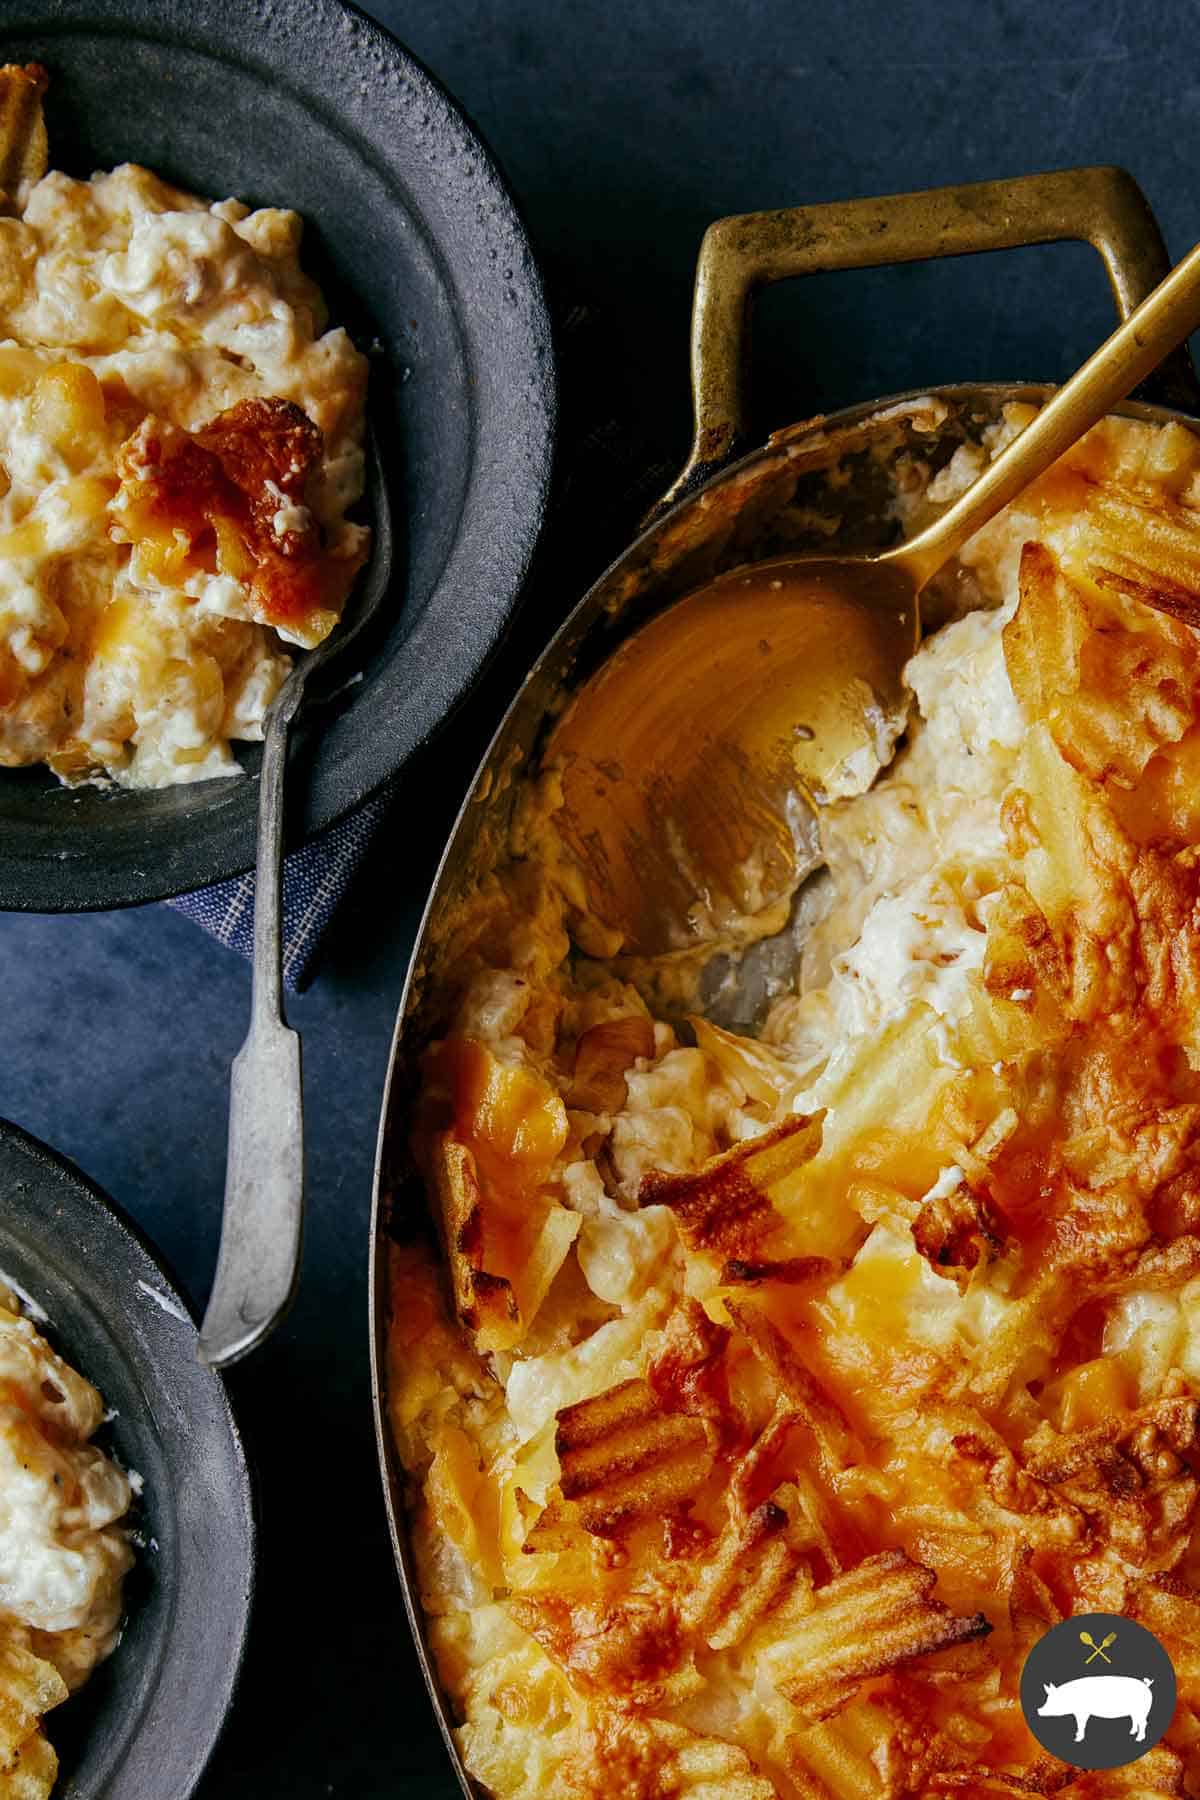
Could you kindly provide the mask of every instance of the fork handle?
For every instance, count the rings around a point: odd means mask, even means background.
[[[303,1207],[303,1126],[301,1100],[301,1047],[299,1035],[278,1021],[264,1026],[254,1023],[232,1066],[225,1197],[217,1270],[198,1344],[199,1358],[213,1368],[228,1367],[255,1349],[280,1321],[295,1291],[302,1243]]]
[[[212,1367],[227,1367],[255,1349],[279,1322],[295,1291],[301,1253],[304,1195],[301,1039],[284,1021],[282,997],[282,878],[284,791],[289,728],[301,699],[306,669],[298,664],[278,696],[268,721],[260,779],[250,1031],[232,1065],[225,1194],[217,1270],[198,1344],[198,1357]]]

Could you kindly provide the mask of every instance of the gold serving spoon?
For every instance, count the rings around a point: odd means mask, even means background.
[[[627,953],[651,955],[713,941],[748,916],[777,909],[781,927],[791,895],[820,858],[813,803],[859,789],[890,748],[907,712],[902,670],[920,641],[919,595],[931,578],[974,534],[1097,423],[1200,323],[1200,252],[1197,245],[1059,391],[957,502],[915,538],[881,554],[837,557],[789,556],[734,570],[675,603],[632,635],[580,692],[548,741],[547,760],[561,763],[564,793],[558,828],[584,868],[593,912],[619,935]]]

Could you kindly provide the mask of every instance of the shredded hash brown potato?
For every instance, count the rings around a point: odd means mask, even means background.
[[[416,1238],[393,1248],[388,1404],[411,1493],[422,1602],[467,1769],[499,1800],[901,1800],[901,1796],[1182,1795],[1200,1783],[1200,447],[1189,431],[1110,420],[963,552],[964,584],[982,604],[930,636],[907,670],[916,705],[906,745],[870,790],[825,809],[826,898],[793,976],[753,1040],[698,1020],[688,1035],[652,1018],[629,969],[598,957],[553,829],[555,771],[524,793],[507,860],[468,905],[443,964],[445,1035],[426,1051],[411,1143],[441,1235],[440,1254]],[[1163,1639],[1178,1671],[1180,1704],[1165,1742],[1125,1770],[1088,1775],[1046,1757],[1022,1721],[1017,1680],[1030,1645],[1066,1614],[1101,1610],[1139,1619]],[[959,451],[929,492],[947,501],[1030,414],[1011,406],[987,443]]]
[[[0,1800],[46,1800],[57,1774],[57,1757],[41,1728],[43,1717],[78,1688],[115,1645],[120,1625],[122,1582],[134,1559],[123,1520],[131,1504],[131,1480],[90,1441],[102,1420],[105,1406],[97,1390],[56,1354],[0,1278]]]
[[[287,645],[314,646],[332,631],[367,552],[369,533],[345,515],[362,494],[366,361],[342,328],[329,329],[322,295],[300,267],[301,220],[291,211],[198,199],[131,163],[81,181],[48,169],[43,68],[0,67],[0,766],[46,763],[66,783],[99,780],[148,789],[238,772],[230,742],[261,738],[265,716],[290,667]]]

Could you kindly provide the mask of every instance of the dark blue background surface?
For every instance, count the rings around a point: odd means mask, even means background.
[[[692,264],[703,227],[722,212],[879,193],[1086,162],[1122,162],[1143,182],[1177,257],[1200,235],[1196,158],[1200,68],[1192,54],[1200,7],[1159,0],[1097,9],[1078,0],[977,0],[971,8],[892,0],[819,7],[803,0],[662,0],[646,5],[378,1],[375,11],[456,93],[508,168],[560,300],[598,302],[605,321],[599,371],[617,409],[656,454],[681,460],[687,438],[686,339]],[[204,1798],[451,1796],[452,1788],[414,1666],[384,1532],[370,1431],[365,1316],[366,1226],[379,1091],[408,948],[433,865],[475,752],[529,652],[594,571],[583,566],[541,586],[509,653],[472,709],[408,785],[312,990],[290,1008],[305,1038],[311,1219],[302,1296],[280,1336],[232,1381],[263,1480],[264,1572],[249,1671],[231,1730],[203,1790]],[[247,970],[165,908],[129,914],[0,920],[0,987],[4,1037],[0,1110],[80,1162],[149,1229],[195,1296],[203,1297],[214,1256],[223,1171],[228,1066],[246,1028]],[[761,309],[759,394],[765,426],[877,394],[953,378],[1060,378],[1110,324],[1105,280],[1090,250],[1059,247],[954,263],[818,279],[771,296]]]

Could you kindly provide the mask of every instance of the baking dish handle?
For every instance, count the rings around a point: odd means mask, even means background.
[[[820,272],[923,260],[1068,240],[1091,243],[1104,261],[1119,317],[1125,319],[1168,272],[1170,265],[1161,231],[1140,187],[1126,171],[1115,167],[1085,167],[998,181],[962,185],[877,198],[731,216],[716,221],[706,232],[698,259],[691,333],[691,367],[695,428],[690,458],[654,513],[691,493],[748,446],[746,403],[751,304],[758,289],[779,280]],[[1154,373],[1153,399],[1200,415],[1200,389],[1187,347],[1182,345]]]

